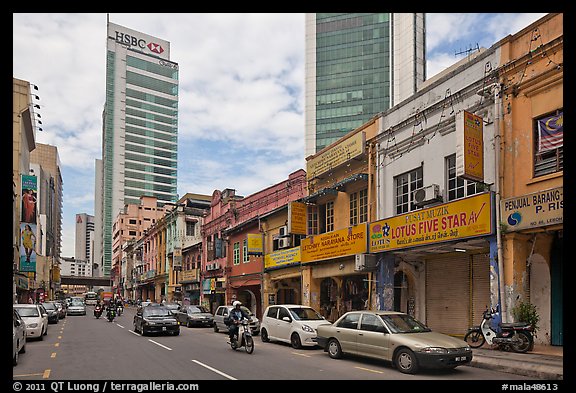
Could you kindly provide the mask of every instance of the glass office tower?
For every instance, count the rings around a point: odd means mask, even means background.
[[[102,243],[95,251],[95,257],[99,258],[103,275],[109,275],[112,257],[112,226],[118,214],[123,211],[125,204],[139,204],[142,194],[156,197],[160,206],[167,202],[177,202],[178,64],[170,60],[170,45],[167,41],[108,22],[107,35],[106,84],[106,99],[103,114],[102,160],[95,167],[103,172],[97,175],[97,194],[95,214],[100,216],[95,219],[101,226],[100,230]]]
[[[317,13],[306,15],[306,98],[305,107],[306,129],[306,157],[319,151],[369,120],[374,116],[413,94],[425,79],[424,13]]]

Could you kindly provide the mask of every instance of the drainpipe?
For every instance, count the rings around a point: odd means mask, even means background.
[[[499,274],[498,281],[499,279],[500,314],[503,322],[508,322],[507,300],[506,296],[504,274],[504,264],[502,250],[501,212],[500,207],[502,184],[502,179],[500,167],[500,151],[502,144],[501,136],[502,108],[501,86],[497,82],[494,86],[494,101],[495,117],[494,121],[495,131],[494,139],[495,147],[495,199],[496,221],[496,230],[497,252]]]

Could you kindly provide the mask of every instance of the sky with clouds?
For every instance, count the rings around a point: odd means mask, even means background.
[[[286,179],[291,172],[305,168],[304,145],[304,73],[305,15],[301,13],[212,14],[110,13],[110,22],[169,41],[172,60],[179,64],[179,109],[178,194],[183,195],[188,192],[210,195],[217,189],[232,188],[240,195],[247,196]],[[36,142],[57,146],[62,167],[64,201],[62,245],[62,257],[74,256],[75,213],[94,214],[95,159],[101,158],[102,128],[102,113],[105,97],[106,13],[29,13],[13,14],[13,77],[25,80],[39,87],[37,93],[43,131],[36,132]],[[541,13],[474,14],[468,13],[426,13],[427,77],[431,77],[464,57],[455,53],[477,46],[488,48],[509,34],[513,34],[545,15]]]

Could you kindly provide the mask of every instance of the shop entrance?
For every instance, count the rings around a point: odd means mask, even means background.
[[[338,286],[335,280],[329,277],[322,279],[320,286],[320,308],[319,312],[328,320],[333,323],[338,317],[337,305],[338,293]]]

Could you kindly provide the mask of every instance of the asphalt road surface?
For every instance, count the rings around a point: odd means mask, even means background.
[[[318,347],[295,350],[286,343],[263,343],[259,336],[255,336],[255,349],[252,355],[242,350],[233,351],[227,343],[229,337],[224,333],[215,333],[212,328],[181,326],[180,336],[142,336],[133,331],[134,308],[129,308],[112,323],[103,318],[93,318],[92,307],[87,307],[87,316],[68,316],[57,324],[49,325],[48,335],[41,341],[28,341],[26,352],[19,357],[19,364],[13,368],[13,379],[20,381],[32,380],[55,381],[87,380],[114,381],[126,380],[155,381],[179,380],[184,381],[271,380],[448,380],[521,380],[521,376],[468,366],[462,366],[452,370],[422,370],[418,375],[406,375],[399,372],[389,363],[355,357],[334,360]]]

